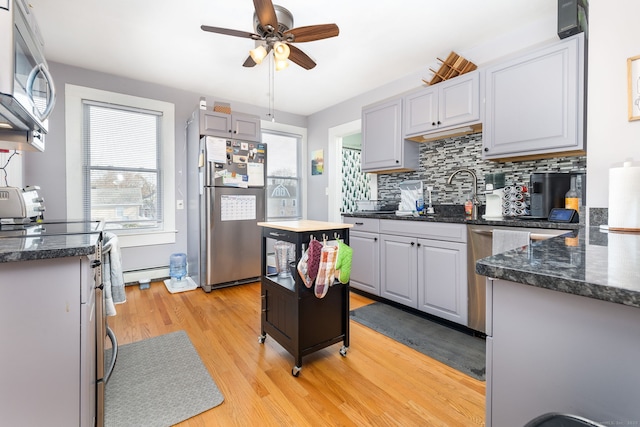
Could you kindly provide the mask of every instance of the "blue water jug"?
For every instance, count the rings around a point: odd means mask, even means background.
[[[170,256],[170,275],[171,279],[182,280],[186,276],[187,272],[187,267],[186,254],[182,253],[175,253]]]

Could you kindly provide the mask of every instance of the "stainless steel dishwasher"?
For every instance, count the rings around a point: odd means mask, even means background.
[[[475,273],[475,265],[478,260],[492,255],[492,242],[493,230],[499,229],[525,231],[529,232],[531,241],[543,240],[569,232],[570,230],[531,228],[481,225],[475,225],[467,224],[467,231],[468,236],[467,259],[468,303],[468,327],[479,332],[486,333],[486,277]]]

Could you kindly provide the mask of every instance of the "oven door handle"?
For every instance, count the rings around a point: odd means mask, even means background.
[[[114,333],[111,328],[107,324],[106,331],[107,335],[111,341],[112,345],[112,349],[111,360],[109,364],[109,367],[105,373],[103,380],[104,384],[107,384],[115,366],[118,350],[118,345],[116,337]]]

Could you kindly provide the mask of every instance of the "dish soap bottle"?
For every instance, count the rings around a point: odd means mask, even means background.
[[[471,219],[473,212],[473,203],[472,196],[470,193],[464,205],[465,209],[465,215],[467,219]]]
[[[579,212],[580,198],[576,188],[576,175],[571,176],[570,187],[569,191],[565,194],[565,209],[572,209]]]

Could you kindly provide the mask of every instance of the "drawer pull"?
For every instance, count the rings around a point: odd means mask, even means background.
[[[355,222],[355,225],[364,225],[364,223],[362,222]]]

